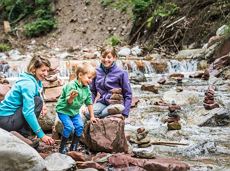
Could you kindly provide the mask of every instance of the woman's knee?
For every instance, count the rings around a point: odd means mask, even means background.
[[[41,112],[43,107],[43,102],[41,97],[39,96],[35,96],[34,99],[35,106],[35,110],[34,110],[36,115],[38,115],[36,116],[40,115]]]

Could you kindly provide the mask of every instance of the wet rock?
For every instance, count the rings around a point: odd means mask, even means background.
[[[141,86],[141,90],[148,91],[158,94],[158,88],[154,85],[149,84],[145,84]]]
[[[130,78],[130,82],[134,84],[147,81],[145,76],[144,73],[140,72],[137,72],[135,76],[131,76]]]
[[[211,141],[212,142],[202,141],[204,142],[200,142],[196,144],[191,145],[183,150],[182,154],[185,156],[192,157],[198,156],[202,155],[213,154],[217,151],[216,147],[216,143]]]
[[[46,166],[47,171],[55,171],[53,170],[57,171],[70,170],[76,170],[76,164],[74,160],[69,156],[59,153],[54,153],[45,158]]]
[[[89,149],[96,152],[100,151],[101,152],[126,152],[128,151],[128,147],[124,132],[124,124],[125,126],[124,120],[116,117],[116,115],[112,115],[99,120],[96,124],[92,124],[89,122],[87,122],[84,129],[83,140],[84,144],[86,144]]]
[[[166,80],[165,78],[161,78],[156,82],[160,84],[165,84]]]
[[[215,110],[211,111],[207,113],[201,117],[197,118],[199,119],[199,121],[198,125],[201,126],[208,126],[212,127],[219,126],[226,126],[230,125],[230,111],[227,109],[222,108],[218,108]]]
[[[26,171],[33,170],[45,170],[46,167],[45,162],[43,159],[36,150],[12,134],[0,128],[1,141],[0,142],[0,158],[1,158],[0,162],[1,170],[22,170]]]

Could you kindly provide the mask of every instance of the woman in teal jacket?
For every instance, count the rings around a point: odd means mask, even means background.
[[[50,62],[46,59],[39,56],[34,56],[31,60],[27,68],[27,72],[20,74],[20,78],[6,95],[4,100],[0,104],[0,128],[4,129],[8,131],[16,131],[20,133],[23,130],[31,130],[45,143],[50,145],[54,144],[54,140],[50,137],[45,135],[39,124],[37,119],[42,111],[44,115],[46,110],[43,104],[41,95],[42,87],[42,80],[47,76],[50,66]]]

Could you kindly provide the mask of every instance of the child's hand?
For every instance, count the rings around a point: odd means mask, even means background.
[[[90,121],[93,125],[94,124],[98,122],[98,118],[92,117],[91,116]]]
[[[70,98],[76,98],[74,97],[78,96],[78,91],[76,90],[72,90],[70,93]]]

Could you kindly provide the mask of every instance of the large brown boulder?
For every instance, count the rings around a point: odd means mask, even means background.
[[[105,118],[101,119],[99,119],[97,123],[93,124],[89,122],[87,122],[85,126],[82,141],[87,145],[89,149],[95,152],[110,152],[108,153],[115,152],[126,152],[128,151],[128,147],[127,142],[124,131],[124,127],[125,123],[121,116],[122,115],[112,115],[114,116],[109,116]]]

